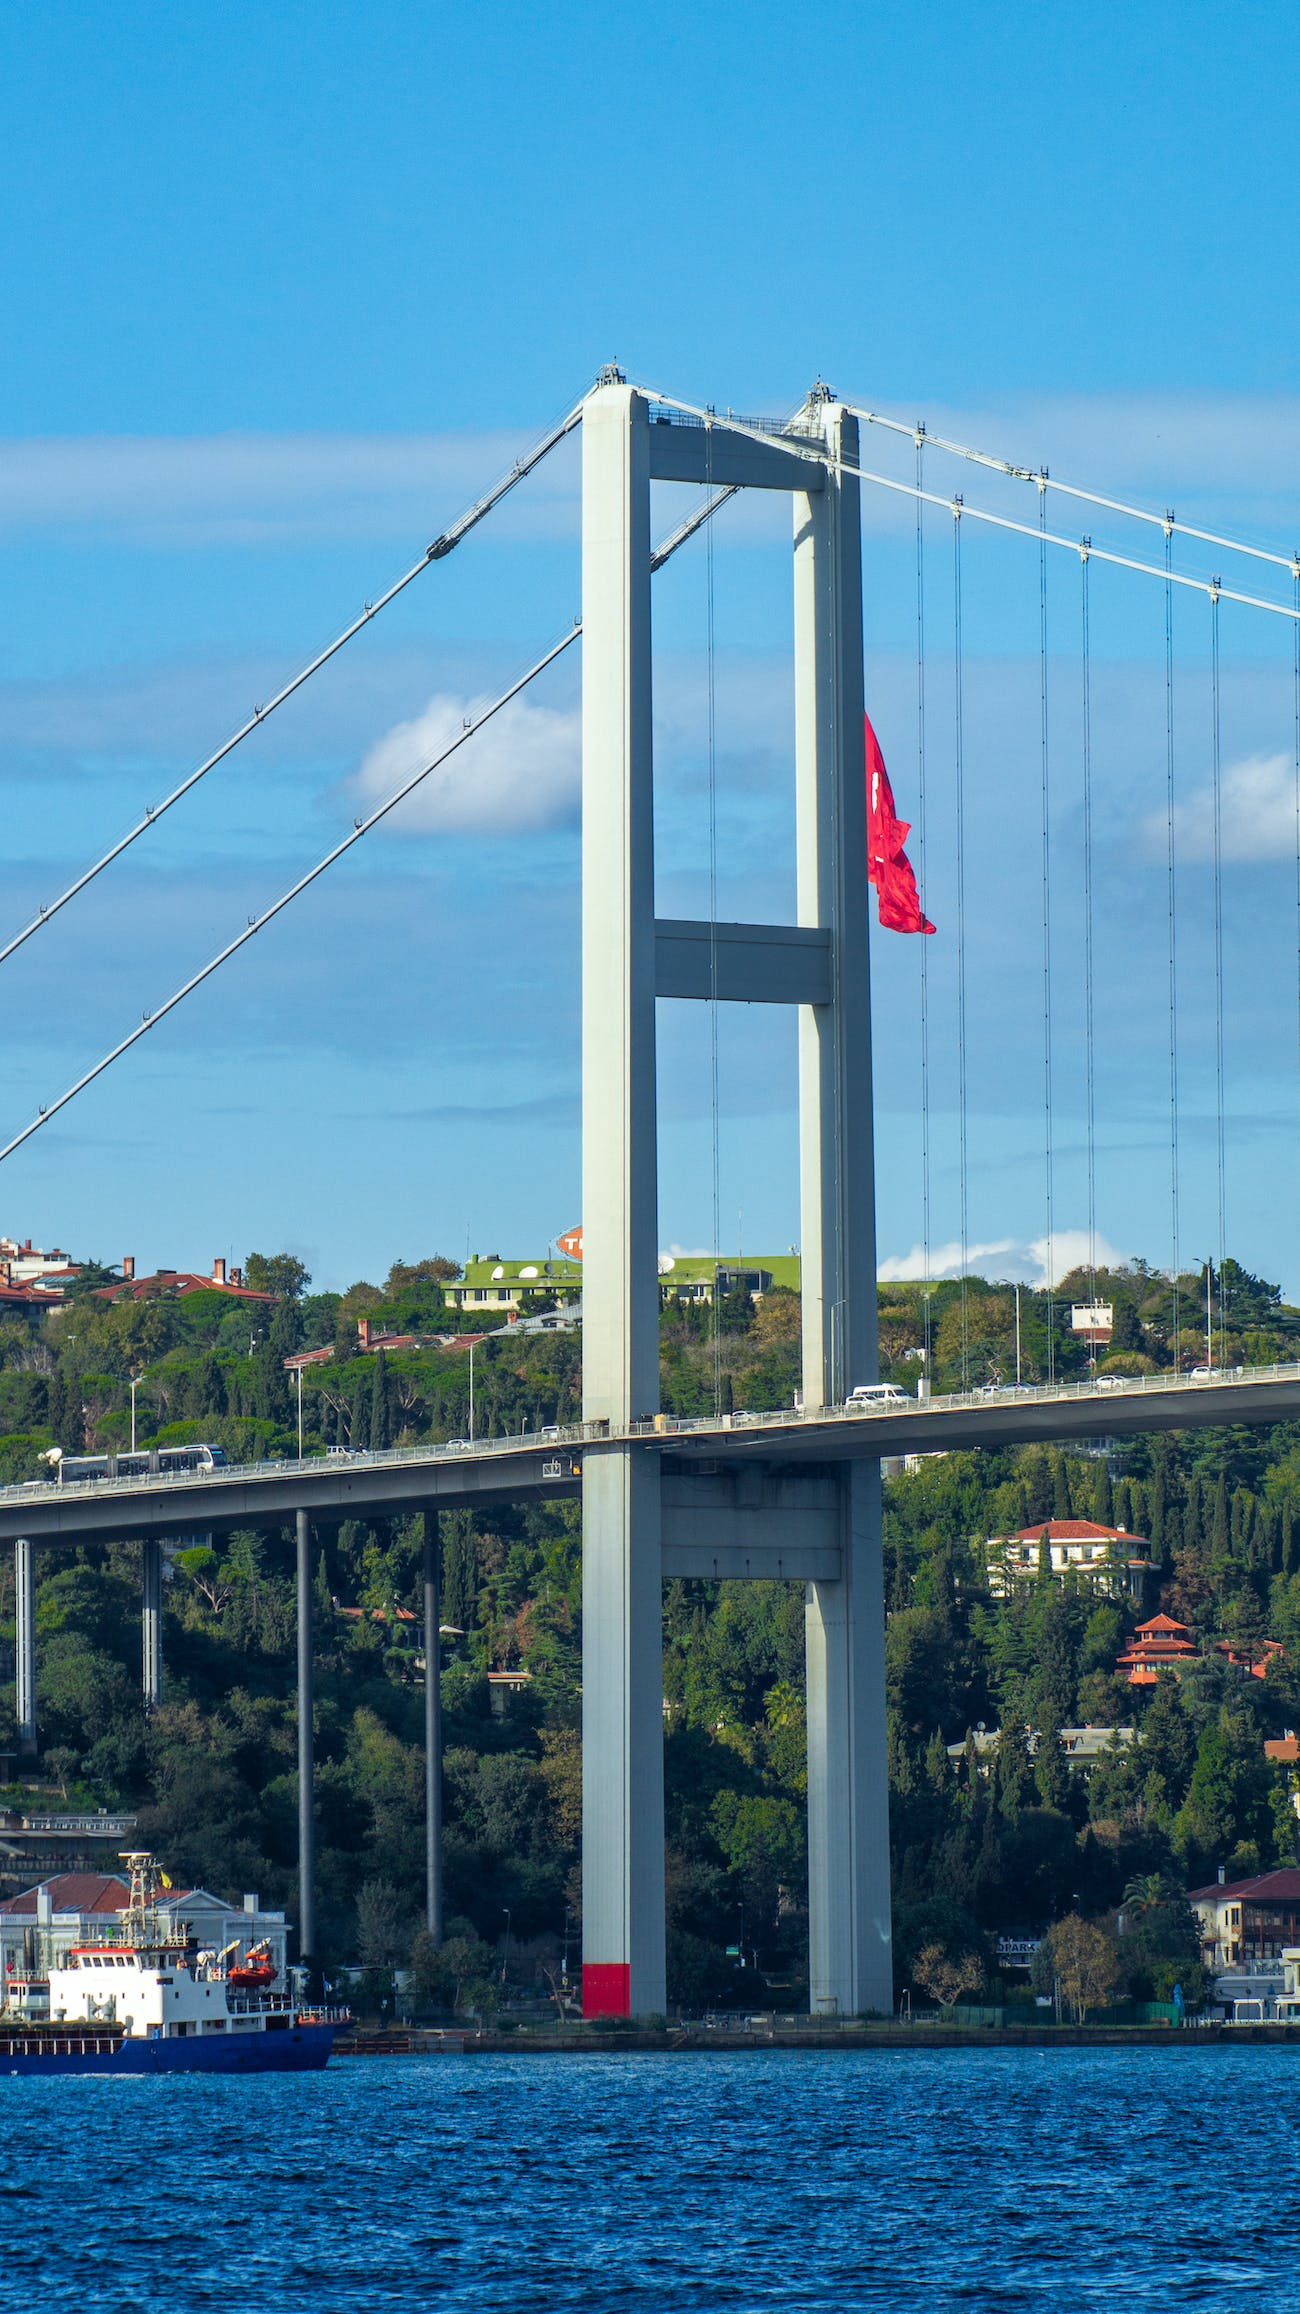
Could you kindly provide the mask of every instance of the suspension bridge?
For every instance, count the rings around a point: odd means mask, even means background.
[[[300,1933],[304,1953],[314,1944],[311,1538],[313,1521],[424,1510],[429,1924],[441,1929],[436,1512],[539,1493],[580,1494],[583,1507],[584,2005],[588,2014],[645,2014],[665,2008],[660,1586],[667,1575],[783,1577],[806,1585],[810,1975],[813,2007],[847,2014],[891,2007],[880,1480],[882,1459],[965,1447],[1288,1419],[1300,1414],[1300,1366],[1227,1371],[1228,1312],[1212,1313],[1205,1371],[1186,1373],[1176,1286],[1172,1372],[1069,1382],[1051,1368],[1041,1386],[973,1389],[966,1296],[971,1190],[963,533],[984,525],[1028,553],[1038,576],[1040,669],[1042,1218],[1047,1276],[1053,1276],[1058,1187],[1060,870],[1053,848],[1048,568],[1054,555],[1077,565],[1079,627],[1083,1102],[1088,1268],[1096,1273],[1098,1138],[1091,632],[1093,567],[1116,569],[1156,591],[1164,617],[1170,1270],[1180,1276],[1182,990],[1179,977],[1174,602],[1199,595],[1208,613],[1216,1208],[1221,1274],[1226,1234],[1228,1016],[1224,992],[1221,605],[1287,638],[1300,925],[1300,561],[1049,477],[815,389],[789,420],[749,420],[684,403],[605,372],[594,389],[277,693],[0,947],[0,965],[54,920],[422,574],[445,561],[569,434],[582,429],[582,614],[514,681],[0,1148],[0,1163],[40,1132],[582,638],[582,1118],[584,1265],[583,1421],[571,1430],[383,1453],[0,1491],[0,1537],[15,1545],[19,1729],[36,1742],[34,1549],[126,1535],[144,1540],[145,1694],[161,1692],[161,1537],[291,1520],[297,1539]],[[870,493],[910,503],[915,516],[918,859],[923,896],[935,861],[934,730],[927,657],[927,520],[951,524],[951,823],[954,839],[955,1093],[962,1390],[857,1410],[849,1394],[878,1375],[875,1155],[864,757],[863,501]],[[659,1410],[657,1004],[667,1000],[785,1006],[797,1014],[803,1385],[796,1410],[678,1422]],[[714,851],[706,918],[655,916],[652,580],[737,495],[780,493],[792,506],[796,897],[792,922],[720,920]],[[917,1032],[923,1282],[932,1283],[937,971],[920,939]],[[1111,545],[1064,527],[1076,508],[1156,535],[1152,551]],[[651,535],[651,486],[691,485],[699,502],[657,545]],[[927,478],[941,456],[996,481],[997,502],[934,490]],[[866,462],[862,446],[874,429],[912,444],[910,475]],[[1183,543],[1250,572],[1240,585],[1177,563]],[[1005,492],[1034,493],[1024,515]]]

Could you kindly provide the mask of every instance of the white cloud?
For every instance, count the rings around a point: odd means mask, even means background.
[[[504,709],[422,784],[391,822],[409,832],[525,832],[562,824],[577,814],[580,784],[580,717],[577,709],[552,709],[519,698]],[[358,804],[371,809],[422,763],[440,754],[486,702],[439,693],[417,717],[396,725],[368,752],[352,786]]]
[[[529,446],[525,435],[467,432],[417,435],[245,434],[167,438],[122,436],[0,439],[0,534],[55,530],[167,542],[200,540],[256,544],[294,537],[428,531],[429,535]],[[540,506],[537,482],[502,517],[512,527],[569,531],[576,520],[571,460],[546,465]]]
[[[1090,1242],[1087,1230],[1064,1230],[1029,1241],[1006,1238],[967,1246],[964,1260],[961,1245],[955,1241],[930,1248],[928,1274],[932,1280],[959,1277],[962,1273],[987,1275],[1040,1288],[1060,1280],[1072,1270],[1089,1264]],[[878,1265],[880,1281],[917,1281],[926,1274],[925,1248],[918,1243],[905,1256],[888,1258]],[[1091,1257],[1098,1268],[1114,1268],[1126,1258],[1103,1237],[1097,1236]]]
[[[1295,860],[1298,834],[1296,769],[1293,755],[1281,753],[1249,755],[1228,766],[1222,773],[1220,815],[1222,859],[1239,863]],[[1175,827],[1178,850],[1183,860],[1204,862],[1213,859],[1213,794],[1208,786],[1197,791],[1186,804],[1176,807]],[[1164,852],[1166,824],[1163,814],[1152,814],[1144,821],[1143,832],[1152,851]]]

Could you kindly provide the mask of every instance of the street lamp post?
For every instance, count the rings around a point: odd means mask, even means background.
[[[304,1453],[303,1426],[303,1370],[300,1364],[296,1370],[297,1404],[297,1433],[298,1459],[302,1461]]]
[[[136,1452],[137,1439],[136,1392],[142,1376],[134,1375],[129,1378],[130,1402],[130,1449],[132,1453]]]
[[[512,1920],[511,1908],[503,1906],[503,1911],[506,1925],[501,1972],[501,1983],[504,1988],[506,1982],[509,1948]]]
[[[1016,1382],[1018,1388],[1021,1384],[1022,1376],[1021,1311],[1021,1283],[1016,1280],[1014,1289],[1015,1295],[1015,1335],[1016,1357]]]
[[[474,1358],[478,1343],[471,1341],[469,1355],[469,1439],[473,1444],[475,1437]]]

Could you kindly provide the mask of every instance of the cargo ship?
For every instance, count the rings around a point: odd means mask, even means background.
[[[276,1991],[276,1971],[265,1946],[236,1961],[235,1950],[206,1951],[158,1910],[162,1876],[151,1854],[133,1851],[124,1858],[129,1872],[129,1897],[118,1928],[107,1939],[73,1946],[49,1974],[49,2017],[31,2023],[0,2013],[0,2075],[49,2074],[137,2075],[170,2072],[218,2073],[319,2070],[327,2064],[337,2029],[351,2020],[346,2011],[308,2008],[288,1990]]]

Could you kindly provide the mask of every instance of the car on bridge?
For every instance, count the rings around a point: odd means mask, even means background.
[[[875,1383],[856,1386],[845,1403],[845,1410],[849,1412],[865,1411],[874,1408],[911,1403],[910,1394],[891,1383]]]

